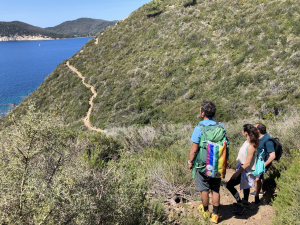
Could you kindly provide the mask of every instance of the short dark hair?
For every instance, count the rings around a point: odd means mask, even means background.
[[[205,112],[204,113],[207,118],[211,118],[214,117],[214,116],[216,112],[216,108],[215,104],[210,101],[204,101],[201,105],[201,112]]]
[[[257,123],[256,129],[257,128],[260,132],[262,134],[266,134],[266,126],[265,125],[261,123]]]

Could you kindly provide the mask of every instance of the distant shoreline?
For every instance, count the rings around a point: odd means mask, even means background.
[[[45,36],[44,36],[38,35],[40,36],[13,36],[9,37],[5,36],[4,37],[0,37],[0,42],[18,41],[37,41],[54,40],[66,39],[75,38],[94,38],[94,36],[81,37],[77,37],[61,38],[53,38]]]

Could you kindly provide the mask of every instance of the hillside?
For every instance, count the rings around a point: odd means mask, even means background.
[[[68,21],[54,27],[42,28],[34,26],[21,22],[17,21],[9,22],[0,22],[0,37],[25,36],[44,36],[52,38],[64,38],[77,37],[94,36],[106,27],[112,25],[116,23],[116,21],[108,21],[97,19],[82,18],[72,21]]]
[[[33,26],[29,24],[18,21],[14,21],[12,22],[0,22],[0,37],[8,36],[6,37],[15,36],[36,36],[40,35],[55,38],[62,38],[67,36],[60,34],[58,34],[51,32],[39,27]]]
[[[199,1],[195,6],[184,5],[184,1],[166,0],[159,3],[149,3],[132,13],[127,19],[107,28],[95,38],[99,40],[97,46],[94,40],[85,45],[79,53],[70,58],[70,64],[77,68],[86,78],[87,82],[95,87],[98,94],[94,101],[91,121],[95,126],[103,128],[113,126],[135,124],[145,124],[160,120],[172,122],[195,121],[194,116],[199,109],[199,104],[205,99],[210,99],[218,105],[218,119],[227,120],[250,117],[261,118],[282,115],[294,108],[298,108],[300,100],[299,81],[299,67],[300,47],[298,15],[299,7],[296,1],[277,2],[273,1],[219,1],[215,2]],[[45,81],[23,104],[30,99],[36,101],[41,110],[57,109],[59,114],[69,121],[73,121],[82,117],[87,108],[78,105],[78,97],[83,98],[91,93],[87,91],[76,92],[67,77],[75,77],[77,85],[80,81],[69,70],[63,61]]]
[[[113,25],[118,21],[108,21],[100,19],[80,18],[79,19],[71,21],[67,21],[54,27],[49,27],[44,29],[46,30],[55,33],[82,37],[83,36],[94,36],[100,32],[102,30],[107,27],[111,25]]]

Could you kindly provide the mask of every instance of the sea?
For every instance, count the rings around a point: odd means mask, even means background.
[[[86,38],[77,38],[53,40],[37,41],[16,41],[0,42],[0,118],[6,115],[7,112],[16,106],[31,93],[37,89],[44,80],[56,67],[60,63],[64,60],[69,58],[81,49],[92,37],[88,37]]]

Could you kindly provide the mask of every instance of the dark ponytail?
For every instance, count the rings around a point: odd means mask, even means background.
[[[257,146],[258,148],[260,142],[259,138],[259,134],[257,130],[257,128],[256,128],[251,124],[247,124],[243,125],[243,129],[245,133],[246,132],[249,135],[250,139],[250,143],[253,144],[254,148],[257,149]]]

